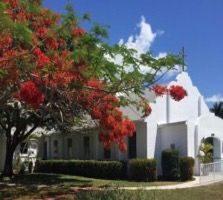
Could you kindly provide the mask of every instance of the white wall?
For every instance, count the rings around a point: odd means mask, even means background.
[[[189,76],[186,72],[182,72],[177,76],[176,81],[172,81],[169,85],[169,86],[174,85],[178,85],[183,86],[186,90],[188,94],[184,99],[179,102],[177,102],[173,99],[169,98],[165,95],[162,97],[158,97],[156,98],[156,102],[151,104],[152,110],[153,110],[150,116],[149,116],[144,120],[148,122],[148,123],[152,122],[156,122],[157,124],[172,123],[176,122],[192,120],[196,120],[199,115],[209,114],[209,110],[204,100],[198,89],[193,84],[190,77]]]
[[[191,157],[196,158],[196,154],[197,154],[195,150],[196,148],[195,144],[196,142],[196,121],[188,121],[186,122],[187,128],[187,156]]]
[[[194,86],[191,79],[187,73],[183,72],[184,73],[179,74],[175,81],[172,82],[168,85],[179,85],[183,86],[186,90],[188,94],[189,95],[179,102],[177,102],[171,99],[170,102],[170,122],[181,121],[185,121],[195,119],[199,116],[199,114],[205,114],[209,113],[209,110],[197,87]],[[199,112],[200,109],[200,113]]]
[[[223,134],[223,120],[218,117],[217,117],[212,114],[204,116],[203,115],[200,119],[199,117],[197,124],[198,124],[198,142],[199,142],[204,138],[212,137],[212,136],[219,139],[221,142],[221,148],[222,150]],[[221,156],[223,159],[223,152],[221,152]],[[198,146],[199,148],[199,145]]]
[[[161,155],[162,151],[166,149],[170,149],[172,144],[174,144],[176,149],[179,150],[179,155],[182,156],[187,156],[188,145],[187,142],[187,125],[184,123],[174,123],[176,124],[172,124],[164,125],[159,127],[158,130],[156,145],[155,150],[156,150],[154,156],[157,161],[158,167],[158,173],[161,174]]]

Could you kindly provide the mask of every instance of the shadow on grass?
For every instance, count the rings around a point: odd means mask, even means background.
[[[82,186],[91,186],[93,181],[84,179],[84,180],[76,178],[75,176],[60,175],[54,174],[30,174],[28,175],[17,175],[11,180],[11,184],[12,183],[24,185],[28,185],[26,186],[33,185],[45,185],[49,186],[54,185],[63,185]]]

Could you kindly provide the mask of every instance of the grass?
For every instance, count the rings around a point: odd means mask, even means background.
[[[39,174],[23,175],[18,175],[13,178],[11,182],[16,184],[25,185],[52,185],[56,185],[60,186],[61,185],[85,187],[121,187],[126,186],[124,187],[139,186],[158,186],[165,185],[176,184],[176,182],[165,182],[161,181],[153,182],[137,182],[125,180],[111,180],[99,179],[89,178],[77,176],[68,175],[56,174],[45,174],[37,173]]]
[[[221,200],[223,199],[223,195],[222,191],[223,187],[223,183],[218,183],[220,184],[215,184],[203,187],[190,188],[186,189],[168,190],[161,190],[145,191],[141,190],[137,191],[111,191],[95,192],[89,191],[91,192],[82,192],[78,193],[76,199],[85,200],[137,200],[135,199],[142,200],[211,200],[209,199],[217,200]]]
[[[4,199],[5,200],[17,200],[44,199],[50,197],[54,197],[55,199],[94,200],[133,200],[137,199],[142,200],[205,200],[213,199],[216,200],[223,200],[223,183],[214,184],[209,186],[185,189],[171,190],[162,190],[144,191],[140,190],[136,191],[125,191],[113,189],[120,186],[149,186],[169,184],[173,184],[175,182],[157,182],[153,183],[143,182],[133,182],[117,180],[106,180],[87,178],[75,176],[62,175],[50,174],[34,174],[32,175],[27,175],[17,176],[11,181],[12,185],[8,184],[0,185],[0,200]],[[87,190],[77,190],[76,186],[77,187],[87,187],[86,186],[91,188]],[[102,191],[97,187],[103,187],[104,189]],[[113,188],[111,191],[111,186]]]

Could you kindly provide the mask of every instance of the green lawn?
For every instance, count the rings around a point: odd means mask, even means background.
[[[107,187],[136,186],[157,186],[174,184],[181,183],[179,182],[165,182],[161,181],[153,182],[138,182],[123,180],[109,180],[99,179],[89,178],[77,176],[68,175],[54,174],[45,174],[37,173],[39,174],[23,175],[18,175],[10,182],[23,185],[49,185],[55,185],[59,186],[61,185],[66,186],[93,187]]]
[[[124,191],[115,189],[119,186],[149,186],[169,184],[176,184],[176,182],[157,182],[153,183],[139,182],[133,182],[113,180],[106,180],[87,178],[75,176],[62,175],[48,174],[35,174],[29,175],[17,176],[11,181],[12,185],[0,185],[0,200],[4,199],[5,200],[18,200],[43,199],[49,197],[58,197],[54,199],[56,199],[93,200],[136,200],[134,199],[144,200],[207,200],[211,199],[216,200],[223,200],[223,183],[216,184],[204,187],[193,188],[189,189],[168,190],[156,191]],[[86,190],[77,190],[76,186],[77,187],[91,187]],[[103,188],[103,191],[100,191],[100,188]],[[17,185],[13,185],[14,182]]]

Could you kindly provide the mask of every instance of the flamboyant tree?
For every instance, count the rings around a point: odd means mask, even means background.
[[[132,136],[135,129],[134,123],[125,117],[119,109],[120,106],[135,105],[143,111],[145,116],[149,115],[151,111],[148,100],[143,97],[143,92],[145,84],[159,96],[168,94],[178,102],[186,96],[186,91],[180,86],[173,86],[169,88],[159,85],[154,86],[159,74],[165,69],[169,70],[181,62],[179,57],[171,55],[156,60],[150,53],[139,55],[134,49],[129,49],[123,45],[108,45],[107,40],[107,33],[105,29],[96,25],[87,31],[80,27],[81,20],[88,20],[87,14],[80,18],[76,17],[72,8],[68,6],[66,15],[59,15],[43,7],[39,0],[1,0],[0,5],[0,124],[1,129],[6,138],[6,154],[5,165],[3,174],[9,176],[13,175],[12,163],[14,151],[18,145],[29,137],[38,127],[62,129],[76,125],[83,126],[83,120],[90,117],[100,129],[99,136],[105,147],[109,149],[113,142],[117,143],[121,151],[126,151],[126,146],[124,140],[125,136]],[[140,66],[148,67],[148,73],[142,73]],[[132,92],[139,97],[137,101],[130,98]],[[118,55],[120,59],[119,63],[115,62]]]

